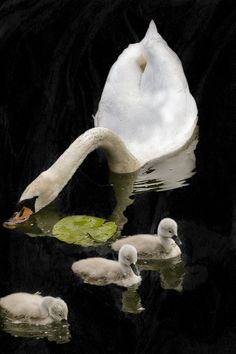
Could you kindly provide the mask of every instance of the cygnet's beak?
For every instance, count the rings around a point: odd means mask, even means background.
[[[180,239],[177,235],[174,235],[172,238],[178,246],[181,246],[182,245],[182,241]]]
[[[133,272],[138,276],[140,275],[140,273],[136,264],[132,263],[131,262],[130,266]]]
[[[15,228],[16,225],[25,221],[29,219],[29,218],[33,213],[33,212],[30,208],[26,207],[22,207],[20,211],[19,212],[15,212],[10,218],[3,223],[3,226],[7,228]]]

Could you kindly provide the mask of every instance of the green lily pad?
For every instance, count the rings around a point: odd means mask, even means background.
[[[101,218],[91,216],[83,215],[66,216],[55,224],[52,230],[52,234],[60,240],[68,243],[79,244],[83,246],[90,246],[99,243],[104,243],[114,235],[117,230],[117,227],[115,223]]]

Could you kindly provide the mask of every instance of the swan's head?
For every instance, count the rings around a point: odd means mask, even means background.
[[[175,242],[179,245],[182,244],[182,243],[178,236],[178,228],[177,224],[174,219],[169,218],[165,218],[161,220],[158,226],[158,228],[157,232],[160,237],[167,238],[173,238]]]
[[[10,219],[7,220],[4,224],[4,226],[9,227],[25,221],[34,213],[38,211],[50,203],[55,199],[59,192],[58,187],[57,189],[57,184],[47,171],[44,171],[34,180],[28,185],[22,194],[19,202],[17,205],[17,210]]]
[[[130,266],[133,271],[136,275],[139,275],[139,273],[138,269],[136,265],[137,259],[137,251],[135,247],[131,245],[127,244],[126,244],[122,246],[119,251],[119,257],[118,255],[119,261],[120,263],[126,265],[126,266]]]
[[[68,309],[67,305],[62,299],[58,298],[54,298],[49,296],[50,297],[45,297],[43,302],[47,308],[48,312],[50,316],[53,320],[58,322],[63,320],[67,320],[68,316]]]

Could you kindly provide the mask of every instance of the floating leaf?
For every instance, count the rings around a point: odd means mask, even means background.
[[[96,217],[83,215],[77,215],[73,216],[68,216],[62,219],[55,224],[51,233],[60,240],[69,243],[79,244],[83,246],[88,246],[93,245],[99,243],[104,243],[113,236],[117,229],[117,227],[115,223],[111,221],[107,221],[104,219]]]

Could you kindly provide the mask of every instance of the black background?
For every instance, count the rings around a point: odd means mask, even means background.
[[[115,257],[108,247],[86,249],[62,243],[52,238],[31,238],[20,232],[1,229],[0,240],[0,297],[15,291],[39,291],[64,298],[69,306],[72,338],[69,343],[60,345],[43,340],[14,338],[4,332],[0,332],[0,353],[142,353],[179,354],[236,353],[236,287],[234,241],[236,230],[235,188],[236,136],[235,105],[236,37],[236,1],[218,0],[115,0],[111,1],[85,0],[11,0],[0,3],[0,158],[1,164],[0,197],[1,223],[10,216],[25,186],[43,170],[49,167],[77,136],[93,126],[93,119],[109,69],[125,47],[142,39],[152,18],[155,22],[159,31],[180,58],[192,93],[197,102],[199,113],[199,141],[196,152],[196,173],[189,187],[169,192],[139,194],[125,213],[129,220],[124,229],[124,233],[148,232],[165,214],[173,217],[179,222],[179,233],[183,243],[183,256],[186,270],[183,293],[161,289],[158,272],[144,272],[140,293],[145,310],[141,315],[129,315],[120,311],[121,288],[113,286],[99,288],[82,284],[71,275],[70,266],[73,260],[97,254]],[[91,214],[108,217],[116,204],[114,193],[108,183],[108,168],[103,155],[99,151],[91,154],[55,202],[65,213]]]

